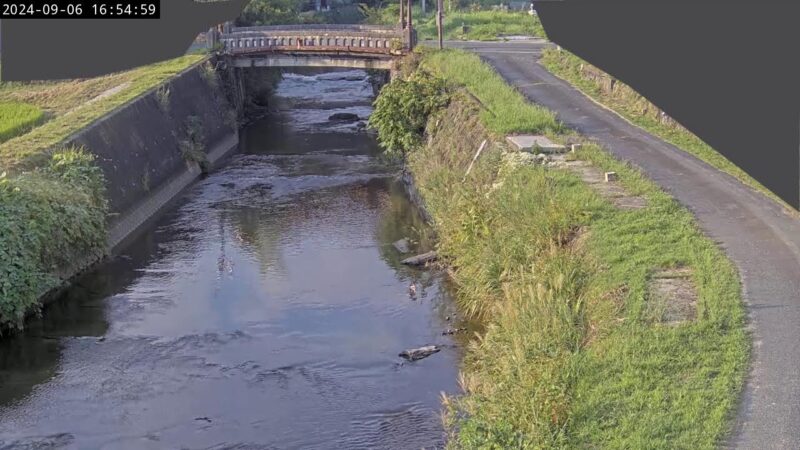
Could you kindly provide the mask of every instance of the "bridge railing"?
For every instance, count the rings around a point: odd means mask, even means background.
[[[397,28],[381,26],[359,25],[286,25],[282,26],[248,27],[232,27],[229,32],[221,34],[219,38],[227,54],[255,54],[265,52],[301,52],[338,53],[379,55],[400,55],[410,49],[403,32]]]

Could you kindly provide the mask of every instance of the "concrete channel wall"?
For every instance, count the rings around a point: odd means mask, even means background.
[[[110,214],[108,245],[111,252],[134,236],[202,173],[198,164],[185,158],[181,142],[199,134],[188,130],[199,130],[203,144],[202,149],[212,166],[238,146],[238,136],[235,110],[226,97],[223,84],[215,72],[207,70],[200,64],[189,69],[168,82],[122,107],[71,137],[66,143],[84,147],[97,156],[97,164],[105,173]]]

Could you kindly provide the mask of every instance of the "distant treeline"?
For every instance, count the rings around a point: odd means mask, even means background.
[[[251,0],[237,21],[240,26],[318,23],[378,23],[393,22],[399,7],[399,0]],[[526,9],[527,2],[519,1],[481,0],[444,0],[445,12],[490,10],[499,8],[514,10]],[[412,0],[415,6],[415,15],[421,14],[422,0]],[[426,0],[427,11],[429,15],[436,6],[435,0]]]

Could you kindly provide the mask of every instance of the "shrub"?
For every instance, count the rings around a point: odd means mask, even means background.
[[[80,149],[68,149],[53,154],[47,166],[15,177],[0,176],[0,328],[22,328],[25,315],[39,307],[38,298],[61,282],[60,273],[94,255],[100,256],[105,250],[107,204],[104,195],[104,180],[101,171],[94,164],[92,155]]]
[[[375,109],[369,120],[370,126],[378,131],[378,139],[387,156],[395,158],[404,157],[407,152],[421,143],[426,124],[429,116],[447,105],[449,97],[444,79],[433,76],[423,71],[419,71],[406,80],[397,78],[383,88],[374,105]]]

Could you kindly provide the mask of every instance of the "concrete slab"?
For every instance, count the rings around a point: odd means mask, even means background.
[[[540,153],[562,153],[567,151],[567,148],[563,145],[557,144],[555,143],[545,136],[539,135],[513,135],[511,136],[507,136],[507,140],[513,145],[515,149],[522,151]]]
[[[577,160],[566,160],[565,155],[549,156],[551,167],[567,169],[580,177],[582,181],[588,185],[602,196],[608,200],[618,208],[627,210],[638,209],[642,209],[647,206],[647,202],[645,198],[629,194],[618,182],[617,176],[614,180],[608,180],[607,173],[585,161]]]
[[[648,284],[647,308],[649,313],[660,322],[669,325],[677,325],[695,319],[698,299],[698,292],[691,278],[691,270],[684,268],[670,269],[661,270],[653,274]]]

